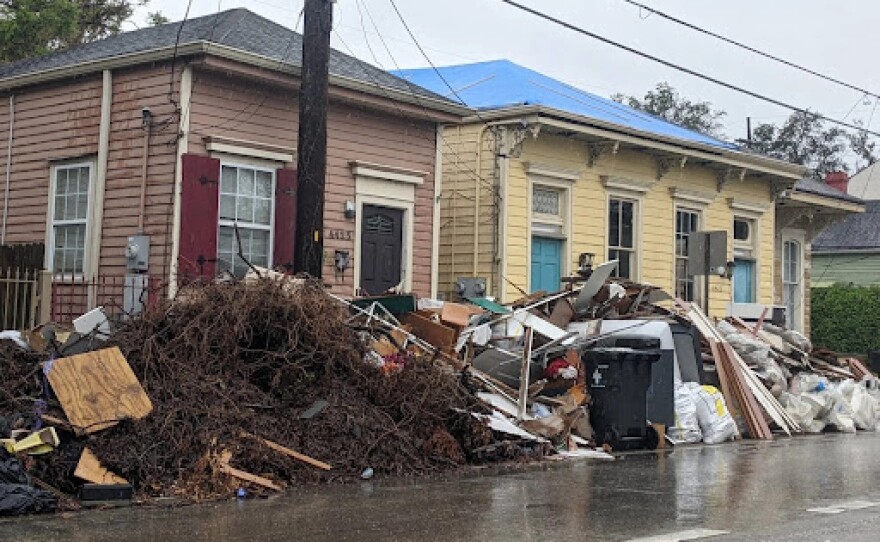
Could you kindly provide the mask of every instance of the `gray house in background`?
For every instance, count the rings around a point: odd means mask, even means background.
[[[865,212],[851,215],[823,230],[813,241],[813,269],[811,282],[813,287],[824,287],[839,283],[861,286],[880,286],[880,200],[865,201]]]

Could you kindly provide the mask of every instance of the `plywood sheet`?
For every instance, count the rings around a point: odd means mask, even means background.
[[[152,404],[128,363],[118,348],[114,347],[46,362],[43,369],[71,425],[87,434],[108,428],[125,419],[141,419],[152,411]]]

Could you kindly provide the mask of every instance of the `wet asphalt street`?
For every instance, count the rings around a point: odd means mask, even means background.
[[[615,461],[575,460],[529,467],[502,474],[467,475],[444,481],[375,481],[341,487],[319,488],[272,499],[175,508],[134,508],[86,512],[72,515],[0,520],[0,541],[158,541],[163,542],[244,540],[373,541],[410,540],[422,542],[438,540],[520,541],[617,540],[677,540],[711,536],[710,540],[877,541],[880,537],[880,434],[860,433],[777,439],[771,443],[742,442],[733,444],[679,448],[672,452],[626,455]]]

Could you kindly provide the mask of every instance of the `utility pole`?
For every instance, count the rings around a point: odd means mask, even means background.
[[[297,174],[298,178],[294,266],[294,272],[306,272],[317,278],[322,277],[323,257],[323,231],[324,197],[327,155],[328,68],[332,22],[332,0],[306,0],[304,8],[304,31],[300,96],[299,101],[299,128],[297,148],[298,160]]]

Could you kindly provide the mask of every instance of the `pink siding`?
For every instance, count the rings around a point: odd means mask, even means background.
[[[103,277],[122,277],[125,273],[124,247],[127,237],[137,233],[143,138],[141,108],[150,106],[157,126],[149,150],[145,229],[151,237],[150,275],[168,278],[172,246],[173,195],[178,121],[169,93],[170,67],[166,64],[114,70],[108,162],[99,273]],[[358,160],[428,172],[425,182],[416,189],[413,290],[422,295],[430,294],[435,143],[434,122],[409,120],[400,115],[334,101],[329,112],[328,166],[325,229],[351,232],[352,240],[325,239],[326,263],[324,278],[338,293],[353,293],[353,269],[347,271],[343,280],[335,278],[331,261],[334,249],[349,250],[353,257],[355,220],[343,216],[345,201],[355,199],[355,182],[348,162]],[[45,239],[51,162],[78,158],[97,159],[103,77],[97,75],[15,91],[15,123],[7,243],[41,242]],[[194,73],[188,153],[206,154],[204,136],[220,136],[296,148],[298,107],[294,89],[265,85],[196,67]],[[5,142],[9,127],[8,94],[0,97],[0,141],[4,158],[0,159],[0,186],[6,181]],[[173,99],[177,100],[181,66],[177,68]]]
[[[417,187],[413,248],[413,290],[420,295],[430,295],[431,274],[435,141],[434,124],[427,121],[415,122],[395,114],[382,113],[339,102],[332,102],[328,116],[328,169],[326,183],[325,230],[342,230],[352,232],[352,240],[331,239],[325,234],[325,259],[324,280],[341,294],[352,294],[354,269],[346,271],[344,278],[337,278],[332,267],[333,250],[349,250],[354,257],[354,232],[357,219],[346,219],[343,214],[345,201],[355,199],[355,181],[348,163],[357,160],[427,172],[425,182]],[[255,86],[253,82],[199,70],[195,75],[192,98],[189,153],[207,153],[203,137],[218,136],[296,148],[298,107],[294,90],[268,86]]]
[[[128,237],[137,233],[139,200],[142,170],[144,131],[142,127],[142,107],[150,107],[156,125],[150,143],[146,195],[145,231],[151,238],[150,275],[168,277],[172,246],[173,197],[178,123],[174,107],[169,98],[170,71],[168,65],[114,71],[107,174],[101,254],[101,275],[121,276],[125,274],[124,248]],[[182,68],[178,67],[175,73],[177,83]]]
[[[9,213],[6,243],[45,242],[50,173],[50,161],[80,158],[94,159],[97,154],[102,84],[100,75],[62,84],[50,85],[15,93],[14,116],[14,136],[9,196]],[[9,129],[9,98],[7,93],[0,100],[0,138],[3,156],[0,177],[5,187],[6,159]]]

